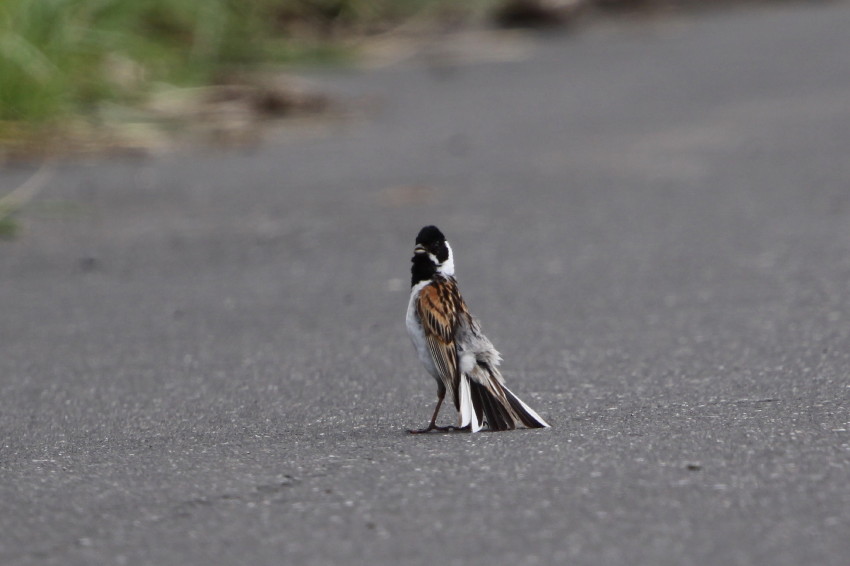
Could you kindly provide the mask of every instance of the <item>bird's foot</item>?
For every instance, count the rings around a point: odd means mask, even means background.
[[[428,427],[421,429],[410,429],[407,431],[411,434],[420,434],[427,433],[433,431],[443,432],[466,431],[470,430],[470,426],[468,425],[464,427],[448,426],[438,426],[431,422]]]

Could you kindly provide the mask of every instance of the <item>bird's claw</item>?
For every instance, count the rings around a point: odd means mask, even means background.
[[[462,427],[458,427],[450,425],[448,426],[438,426],[432,423],[428,427],[421,429],[410,429],[407,431],[411,434],[422,434],[427,433],[433,431],[444,432],[467,431],[470,429],[469,425]]]

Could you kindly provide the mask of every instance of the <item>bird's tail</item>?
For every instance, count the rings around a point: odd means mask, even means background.
[[[507,398],[510,405],[521,422],[528,428],[548,428],[551,426],[520,399],[503,384],[500,384]]]
[[[470,426],[471,432],[476,432],[482,429],[485,422],[492,431],[510,430],[515,428],[518,421],[528,428],[542,428],[551,426],[522,401],[497,379],[489,380],[487,385],[482,384],[466,375],[461,376],[460,391],[461,426]]]

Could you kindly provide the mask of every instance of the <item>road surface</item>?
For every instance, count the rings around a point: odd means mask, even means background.
[[[846,565],[850,551],[850,300],[850,5],[839,1],[591,25],[559,36],[512,36],[466,57],[438,41],[417,56],[381,68],[314,73],[314,80],[342,98],[366,102],[367,116],[333,123],[246,150],[182,152],[148,159],[101,159],[64,163],[22,217],[21,236],[0,246],[0,562],[7,565],[146,564],[438,565]],[[410,436],[404,430],[426,424],[435,399],[435,384],[419,365],[404,329],[411,250],[416,231],[429,222],[440,226],[453,244],[461,290],[503,357],[508,385],[554,426],[548,431]],[[24,181],[33,169],[7,166],[0,174],[4,192]]]

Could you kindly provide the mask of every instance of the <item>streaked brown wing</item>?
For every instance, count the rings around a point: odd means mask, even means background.
[[[424,287],[420,293],[416,304],[417,312],[423,325],[429,350],[441,379],[445,386],[452,391],[454,402],[459,411],[459,373],[457,352],[454,340],[455,333],[458,322],[458,312],[455,298],[456,292],[455,287],[448,281],[439,281]]]

